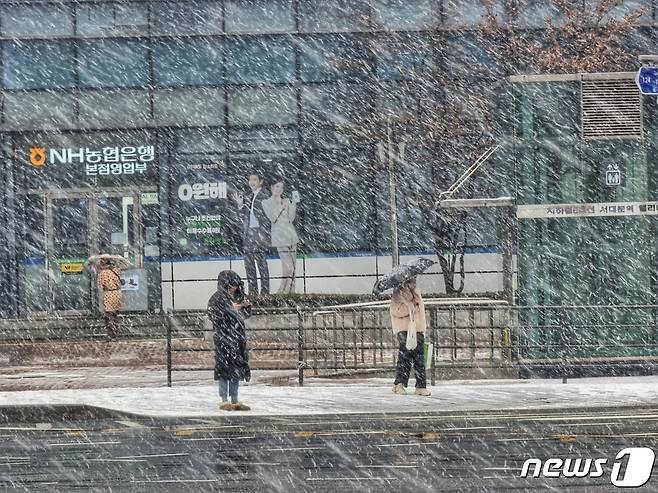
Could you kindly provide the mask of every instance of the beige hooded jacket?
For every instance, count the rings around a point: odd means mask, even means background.
[[[411,290],[405,283],[402,286],[394,290],[391,300],[390,311],[393,332],[398,333],[404,331],[408,331],[412,324],[415,322],[416,332],[421,333],[426,333],[426,318],[423,299],[418,289]]]

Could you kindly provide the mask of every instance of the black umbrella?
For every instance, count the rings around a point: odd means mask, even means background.
[[[431,266],[435,264],[436,262],[426,258],[420,258],[407,264],[402,264],[393,269],[393,270],[379,279],[375,284],[373,288],[373,294],[378,295],[387,290],[395,288],[401,285],[407,280],[424,272]]]

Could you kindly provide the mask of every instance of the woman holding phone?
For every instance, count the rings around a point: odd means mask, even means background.
[[[285,187],[283,178],[277,177],[271,183],[271,197],[262,202],[263,209],[271,224],[271,236],[272,246],[277,249],[282,265],[282,281],[277,294],[282,295],[294,293],[295,288],[296,251],[299,240],[294,224],[299,194],[294,190],[292,200],[283,197]]]
[[[208,315],[213,325],[213,337],[215,352],[214,378],[218,383],[218,389],[221,401],[219,409],[225,411],[249,411],[250,407],[238,401],[239,380],[251,381],[251,371],[249,365],[245,319],[251,315],[251,304],[244,294],[244,285],[239,275],[233,271],[227,270],[219,273],[216,291],[208,302]]]

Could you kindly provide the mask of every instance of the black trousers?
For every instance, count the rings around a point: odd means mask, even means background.
[[[407,350],[406,345],[407,331],[398,333],[399,350],[396,373],[395,384],[402,384],[406,387],[408,385],[412,364],[415,372],[416,381],[415,388],[426,388],[426,373],[424,363],[423,351],[424,339],[424,333],[417,333],[417,345],[415,349],[411,350]]]
[[[244,258],[246,272],[248,285],[248,290],[250,295],[257,294],[259,293],[258,286],[258,277],[260,277],[261,285],[260,294],[269,294],[269,274],[265,251],[254,251],[246,250]],[[256,269],[258,266],[258,273]]]

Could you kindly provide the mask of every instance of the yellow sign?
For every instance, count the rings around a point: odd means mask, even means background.
[[[61,273],[66,274],[78,274],[83,272],[84,268],[84,263],[61,263],[60,266]]]

